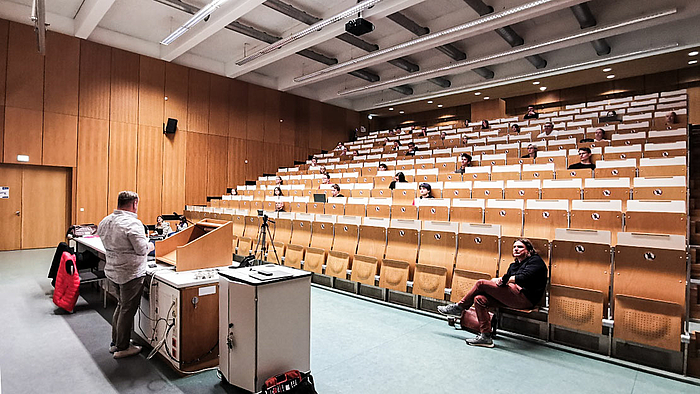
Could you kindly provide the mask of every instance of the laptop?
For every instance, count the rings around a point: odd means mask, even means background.
[[[325,194],[315,193],[314,196],[314,202],[321,203],[326,203],[326,196]]]

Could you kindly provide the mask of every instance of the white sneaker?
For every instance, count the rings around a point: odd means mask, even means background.
[[[115,352],[113,358],[118,359],[123,358],[139,354],[141,352],[142,348],[143,347],[131,344],[130,344],[129,348],[126,349],[121,351],[117,351]]]

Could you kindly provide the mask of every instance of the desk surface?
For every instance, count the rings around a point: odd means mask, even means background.
[[[80,237],[72,239],[77,243],[81,244],[86,247],[94,250],[100,253],[105,254],[106,252],[103,244],[99,236],[89,236],[85,237]]]

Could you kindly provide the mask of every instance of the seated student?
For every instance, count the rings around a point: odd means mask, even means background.
[[[567,169],[594,169],[596,168],[595,164],[591,160],[591,149],[586,147],[582,147],[578,149],[578,153],[580,158],[580,162],[569,165]]]
[[[236,188],[231,188],[230,195],[236,196],[237,195],[238,195]]]
[[[337,184],[333,184],[331,187],[332,197],[345,197],[344,195],[340,193],[340,186]]]
[[[446,132],[445,131],[441,131],[440,134],[440,136],[441,140],[445,140],[446,136]]]
[[[606,139],[605,130],[601,128],[599,128],[595,130],[594,134],[594,138],[585,138],[580,140],[580,142],[596,142],[608,140]]]
[[[320,166],[319,169],[319,173],[323,175],[323,174],[327,174],[327,170],[325,166]]]
[[[184,217],[186,216],[181,216],[180,219],[179,223],[177,224],[176,231],[181,231],[187,228],[188,226],[187,219]]]
[[[389,188],[389,189],[393,190],[396,188],[396,184],[397,182],[401,183],[405,183],[407,182],[405,176],[403,172],[397,172],[394,177],[394,180],[390,183]]]
[[[427,135],[427,129],[424,127],[422,127],[417,135],[419,137],[426,137]]]
[[[281,189],[278,185],[278,187],[275,187],[273,192],[273,196],[283,196],[283,194]]]
[[[607,112],[606,116],[602,117],[599,117],[599,123],[612,122],[617,122],[621,121],[620,117],[617,115],[616,111],[612,110],[611,110]]]
[[[528,105],[527,111],[523,118],[524,119],[536,119],[540,116],[539,115],[535,110],[534,106],[530,105],[529,107]]]
[[[460,167],[454,172],[457,173],[464,174],[466,168],[472,166],[472,156],[466,153],[462,153],[460,156]]]
[[[378,167],[378,171],[387,171],[388,169],[387,165],[384,163],[380,163]]]
[[[345,147],[343,142],[339,142],[337,146],[333,149],[336,150],[341,150]]]
[[[490,129],[490,126],[488,120],[482,120],[481,125],[481,129]]]
[[[419,195],[420,193],[419,199],[429,198],[433,198],[431,185],[427,183],[421,183],[419,186]]]
[[[284,202],[280,201],[276,201],[278,202],[275,202],[275,212],[285,212],[284,206]]]
[[[391,149],[393,151],[398,151],[401,146],[400,142],[397,140],[395,141],[393,141],[393,145]]]
[[[331,178],[330,174],[326,173],[325,173],[321,179],[322,179],[322,184],[331,184]]]
[[[668,130],[672,128],[671,124],[672,125],[680,123],[677,115],[676,112],[672,111],[665,115],[665,124]]]
[[[169,223],[164,221],[162,216],[158,216],[157,218],[157,222],[155,226],[155,228],[158,233],[163,235],[167,237],[172,231],[172,230]]]
[[[283,180],[282,180],[281,176],[276,176],[275,182],[276,186],[277,184],[278,186],[283,184]]]
[[[530,144],[527,147],[527,154],[523,155],[522,158],[536,158],[537,156],[538,149],[536,145]]]
[[[539,303],[544,294],[547,282],[547,266],[527,238],[519,238],[513,244],[512,253],[514,260],[503,277],[489,280],[482,279],[477,282],[459,303],[437,307],[438,311],[443,314],[460,316],[463,310],[474,306],[478,321],[480,334],[475,338],[465,340],[468,345],[476,346],[493,347],[491,320],[488,310],[489,307],[505,307],[517,309],[530,309]]]
[[[316,157],[312,157],[311,160],[310,166],[318,166],[318,162]]]
[[[520,132],[520,126],[517,124],[512,124],[510,128],[510,134],[519,134]]]
[[[406,153],[406,156],[415,156],[416,152],[417,152],[417,148],[415,144],[416,143],[410,142],[408,145],[408,149]]]
[[[544,124],[543,129],[543,131],[535,138],[542,138],[555,137],[559,134],[555,131],[554,130],[554,126],[552,122],[548,122]]]
[[[461,146],[467,146],[471,145],[468,140],[470,140],[469,139],[466,134],[463,134],[461,140]]]

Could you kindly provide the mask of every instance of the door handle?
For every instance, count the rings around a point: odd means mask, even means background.
[[[19,210],[15,212],[15,214],[16,216],[20,216],[20,211]]]

